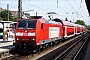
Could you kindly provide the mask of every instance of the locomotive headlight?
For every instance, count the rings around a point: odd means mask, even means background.
[[[20,40],[20,38],[17,38],[17,40]]]
[[[31,38],[30,40],[35,40],[35,38]]]

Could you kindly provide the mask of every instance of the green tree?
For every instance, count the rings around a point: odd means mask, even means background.
[[[83,25],[85,26],[85,22],[81,20],[78,20],[74,23],[78,24]]]
[[[90,25],[85,25],[86,29],[89,30],[90,30]]]
[[[1,12],[0,11],[0,16],[3,21],[7,21],[8,19],[8,11],[6,10]],[[9,10],[9,21],[16,21],[18,19],[16,17],[12,16],[11,12]]]

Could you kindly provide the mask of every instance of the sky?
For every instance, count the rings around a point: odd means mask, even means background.
[[[58,14],[53,14],[53,18],[59,18],[65,20],[66,17],[69,21],[77,22],[75,21],[78,20],[82,20],[86,23],[84,24],[90,25],[90,17],[88,13],[87,6],[86,8],[85,0],[26,0],[22,0],[22,10],[24,11],[28,11],[28,12],[25,13],[30,13],[31,16],[36,15],[36,11],[37,13],[37,15],[41,15],[46,19],[48,19],[48,14],[46,13],[50,12],[54,12]],[[13,11],[17,11],[18,9],[18,0],[0,0],[0,7],[1,7],[5,9],[7,9],[7,4],[9,4],[9,10]],[[29,11],[30,10],[34,10],[33,11]],[[56,2],[58,1],[58,3]]]

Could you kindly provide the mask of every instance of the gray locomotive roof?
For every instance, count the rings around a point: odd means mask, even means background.
[[[51,20],[43,20],[47,23],[52,24],[60,24],[62,23]]]
[[[61,20],[63,23],[63,25],[71,26],[75,26],[75,24],[74,23],[62,20]]]

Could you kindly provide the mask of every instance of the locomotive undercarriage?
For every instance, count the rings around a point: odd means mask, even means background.
[[[34,52],[39,51],[37,52],[43,51],[43,50],[48,48],[49,47],[56,45],[61,42],[59,41],[61,40],[58,40],[50,42],[44,44],[38,45],[37,46],[35,42],[20,42],[14,43],[14,45],[17,50],[17,51],[22,53],[23,51],[23,53],[30,52]]]
[[[59,44],[61,40],[57,39],[59,40],[57,40],[50,42],[37,46],[37,50],[38,52],[43,51],[43,50],[48,48],[49,47],[53,47],[55,45]]]
[[[29,43],[31,42],[16,42],[18,43],[14,43],[15,49],[18,49],[16,50],[20,52],[24,51],[22,52],[30,52],[36,49],[36,47],[35,42]],[[20,50],[21,51],[19,51],[19,50]]]

